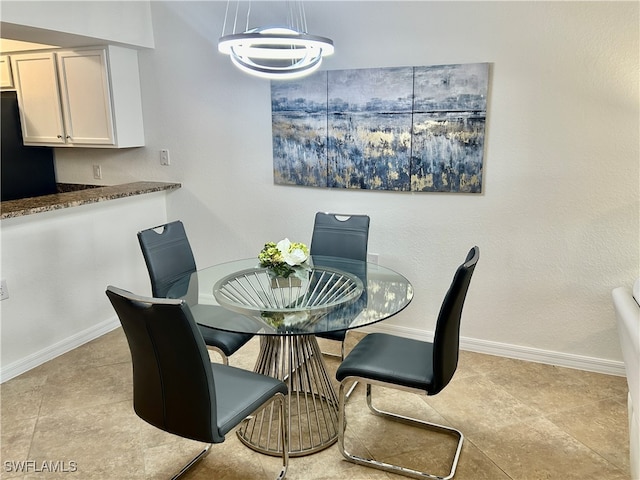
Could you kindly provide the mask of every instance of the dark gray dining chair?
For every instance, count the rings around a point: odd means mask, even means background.
[[[472,276],[479,258],[479,248],[474,246],[469,252],[464,263],[458,267],[441,306],[437,320],[433,343],[381,333],[369,334],[358,343],[341,364],[336,373],[337,380],[341,382],[339,394],[339,417],[338,444],[342,455],[351,462],[411,477],[446,480],[454,477],[464,438],[463,434],[457,429],[403,416],[376,408],[372,403],[371,386],[375,385],[429,395],[436,395],[446,387],[455,373],[458,364],[460,324],[463,307]],[[448,476],[440,476],[351,454],[345,449],[345,388],[352,381],[366,382],[366,400],[370,410],[377,415],[421,428],[429,429],[454,436],[457,440],[457,446]],[[365,436],[358,434],[361,439]]]
[[[338,257],[357,260],[367,262],[368,239],[370,219],[368,215],[352,215],[318,212],[315,217],[310,250],[311,255]],[[337,341],[341,343],[341,352],[340,359],[344,359],[345,348],[346,330],[315,334],[317,337]],[[333,355],[324,351],[323,353],[327,355]],[[364,279],[366,283],[366,273]]]
[[[210,362],[205,343],[185,300],[149,298],[140,296],[109,285],[106,293],[121,322],[131,353],[133,368],[133,404],[135,412],[139,417],[160,430],[182,437],[209,444],[172,478],[177,479],[209,453],[212,444],[225,442],[225,435],[231,431],[249,415],[264,408],[272,410],[268,414],[279,415],[280,440],[282,444],[282,467],[276,479],[285,478],[288,462],[288,439],[285,421],[284,400],[288,390],[283,382],[271,377],[226,365]]]
[[[150,278],[153,298],[165,298],[173,287],[173,294],[181,292],[174,287],[181,282],[186,285],[182,294],[186,294],[186,287],[190,274],[196,272],[196,264],[190,244],[183,225],[181,221],[174,221],[166,224],[140,231],[137,235]],[[228,364],[228,358],[250,340],[253,334],[237,333],[219,330],[203,325],[197,324],[207,345],[221,356],[224,364]],[[220,309],[223,307],[210,306],[209,309]],[[233,315],[230,311],[228,315]]]

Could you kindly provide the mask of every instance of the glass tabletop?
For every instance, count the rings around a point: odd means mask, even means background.
[[[312,334],[351,329],[369,325],[391,317],[404,309],[413,299],[413,289],[411,283],[402,275],[388,268],[371,263],[336,257],[311,256],[309,274],[301,285],[293,285],[287,280],[284,285],[264,282],[265,270],[261,269],[257,258],[252,258],[228,262],[202,269],[177,281],[167,295],[171,298],[185,298],[197,323],[226,331],[264,335],[289,335]],[[310,292],[321,290],[336,290],[336,284],[343,288],[345,284],[360,288],[352,291],[344,301],[325,301],[326,305],[309,305]],[[233,285],[239,279],[244,283],[247,272],[251,275],[252,288],[258,291],[256,299],[237,298],[238,291],[248,289],[247,285]],[[229,286],[229,281],[236,290],[231,297],[220,292]],[[264,295],[280,299],[276,305],[269,305]],[[253,294],[240,296],[249,298]]]

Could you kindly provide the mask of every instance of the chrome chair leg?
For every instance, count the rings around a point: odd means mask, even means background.
[[[213,444],[209,444],[209,445],[185,465],[177,474],[173,476],[171,480],[176,480],[186,473],[189,470],[197,463],[208,455]]]
[[[282,467],[276,479],[277,480],[281,480],[285,478],[288,466],[289,458],[289,446],[288,429],[286,426],[285,412],[286,408],[285,401],[285,396],[282,394],[277,394],[276,398],[279,405],[280,427],[282,447]]]
[[[326,351],[321,351],[322,355],[324,355],[328,357],[336,358],[342,360],[344,360],[344,346],[345,342],[343,340],[341,343],[341,353],[339,354],[333,353]],[[332,341],[336,341],[334,340],[329,340]]]
[[[275,397],[274,401],[278,406],[280,421],[280,429],[281,435],[280,440],[283,446],[282,453],[282,466],[275,480],[282,480],[285,478],[288,467],[289,459],[289,452],[288,431],[285,427],[285,396],[279,392]],[[208,444],[202,451],[191,460],[175,475],[170,480],[176,480],[183,476],[188,471],[201,460],[205,458],[210,452],[213,444]]]
[[[341,340],[341,351],[340,355],[328,352],[320,352],[324,355],[329,357],[336,358],[340,359],[340,361],[343,361],[345,357],[345,340]],[[350,388],[346,395],[347,400],[351,395],[357,386],[359,382],[355,381]]]
[[[354,381],[351,386],[347,392],[345,396],[346,398],[347,401],[357,386],[359,382],[358,381]]]
[[[208,350],[211,351],[216,352],[221,357],[223,365],[229,365],[229,361],[227,356],[222,352],[222,350],[217,347],[211,346],[207,346]]]
[[[344,441],[346,426],[345,403],[346,405],[345,384],[354,379],[350,378],[341,382],[339,393],[339,421],[338,446],[344,458],[354,463],[414,478],[436,480],[450,480],[455,474],[464,439],[462,432],[453,428],[381,410],[372,405],[371,392],[371,383],[366,384],[366,398],[369,409],[376,415],[413,426],[451,435],[458,440],[455,454],[449,474],[445,476],[435,475],[409,468],[378,461],[373,459],[361,457],[350,453],[346,450]],[[406,390],[415,392],[415,390],[407,388]],[[370,380],[360,379],[365,382],[370,382]],[[385,386],[384,382],[380,384],[381,386]]]

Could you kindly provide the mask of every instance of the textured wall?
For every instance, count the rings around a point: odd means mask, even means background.
[[[371,215],[370,252],[380,253],[380,262],[404,273],[415,283],[416,295],[412,305],[387,323],[407,332],[429,331],[453,272],[473,244],[481,246],[481,257],[469,295],[461,334],[479,341],[607,360],[621,360],[610,293],[615,286],[629,284],[639,275],[638,3],[627,2],[305,2],[310,32],[332,37],[337,51],[324,67],[334,69],[483,62],[491,62],[483,194],[477,195],[344,191],[276,186],[272,181],[270,85],[240,73],[216,49],[226,2],[151,2],[156,49],[140,53],[147,148],[124,151],[63,150],[58,153],[58,176],[67,182],[91,180],[91,164],[101,162],[105,184],[137,179],[181,181],[184,187],[169,198],[168,216],[184,220],[200,265],[255,255],[265,241],[285,237],[308,242],[315,210],[362,213]],[[173,165],[159,167],[158,149],[169,148]],[[273,16],[277,5],[253,2],[255,17],[266,7]]]

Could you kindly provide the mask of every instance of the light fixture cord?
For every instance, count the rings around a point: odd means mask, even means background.
[[[235,13],[234,17],[232,34],[236,34],[238,21],[239,13],[240,0],[237,0],[236,3]],[[231,0],[227,0],[227,2],[221,36],[225,36],[229,10]],[[249,30],[250,19],[251,7],[251,2],[250,2],[247,10],[246,19],[246,26],[245,31]]]
[[[295,30],[302,33],[308,33],[306,15],[304,4],[302,1],[296,1],[297,6],[292,5],[295,2],[287,1],[287,20],[290,27]],[[221,36],[225,36],[229,10],[231,0],[227,0],[227,2]],[[236,33],[239,11],[240,0],[237,0],[233,24],[233,29],[232,34]],[[250,20],[250,16],[252,5],[250,0],[247,10],[245,31],[249,31]]]
[[[290,2],[292,1],[287,1],[287,11],[288,23],[291,28],[299,32],[303,33],[307,33],[307,26],[305,10],[304,9],[304,5],[302,1]]]
[[[298,32],[306,32],[306,30],[300,30],[303,28],[302,3],[301,1],[294,1],[287,0],[287,16],[288,26],[294,30]],[[293,65],[297,62],[292,58],[291,61],[291,65]],[[294,45],[290,45],[289,49],[294,49]]]
[[[308,32],[307,27],[306,15],[303,1],[299,1],[300,16],[302,23],[302,32],[306,34]]]
[[[226,11],[225,9],[225,14],[221,36],[222,37],[225,35],[226,27],[227,20],[230,3],[230,0],[227,0]]]
[[[246,23],[245,32],[249,30],[250,15],[251,9],[251,2],[250,0],[249,5],[247,10]]]

